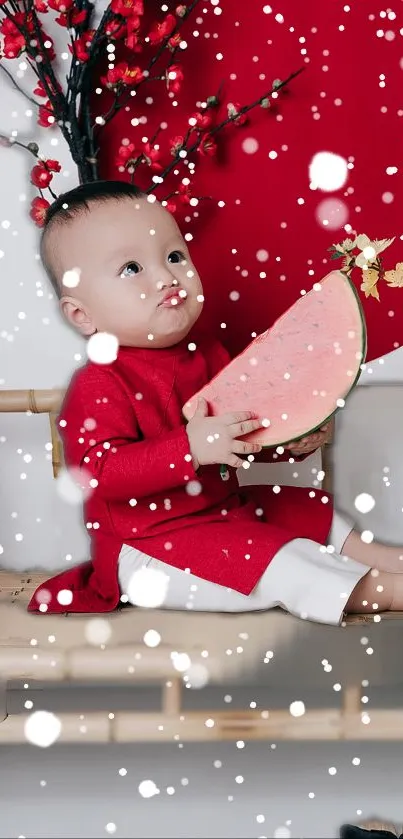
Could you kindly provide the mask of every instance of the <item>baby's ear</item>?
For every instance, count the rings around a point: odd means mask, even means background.
[[[90,337],[96,330],[96,328],[92,318],[80,301],[73,297],[63,296],[58,303],[62,314],[67,323],[77,331],[84,337]]]

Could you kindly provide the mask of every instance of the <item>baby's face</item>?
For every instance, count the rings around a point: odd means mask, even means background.
[[[85,335],[91,335],[96,330],[116,335],[120,345],[127,346],[164,348],[172,346],[185,338],[200,315],[203,304],[203,290],[199,276],[191,260],[187,246],[172,215],[157,203],[151,204],[147,200],[126,198],[120,201],[110,200],[93,204],[75,220],[52,234],[55,240],[52,244],[58,270],[62,276],[68,271],[80,269],[80,279],[76,288],[63,287],[61,305],[64,314],[72,325]]]

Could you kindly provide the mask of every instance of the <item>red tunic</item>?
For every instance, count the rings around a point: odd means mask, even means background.
[[[322,492],[308,488],[284,487],[276,494],[271,487],[239,488],[234,469],[228,482],[221,479],[218,465],[206,466],[194,472],[182,409],[183,404],[228,362],[228,354],[217,341],[209,341],[190,352],[187,340],[169,349],[142,349],[121,347],[115,362],[103,366],[89,362],[73,376],[58,418],[67,467],[84,469],[97,484],[84,504],[85,523],[90,532],[92,545],[91,561],[57,575],[37,589],[28,607],[28,611],[38,611],[40,602],[47,602],[47,612],[106,612],[118,607],[120,596],[117,572],[119,555],[124,542],[179,569],[189,568],[192,574],[247,594],[251,592],[278,550],[291,539],[303,537],[325,542],[331,526],[332,502]],[[58,603],[57,593],[67,589],[73,593],[72,603],[68,606]],[[271,450],[265,452],[265,459],[273,461],[278,456]]]

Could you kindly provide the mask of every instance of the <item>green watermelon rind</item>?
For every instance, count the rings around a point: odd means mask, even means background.
[[[356,386],[361,376],[362,372],[361,366],[365,363],[368,345],[367,338],[367,332],[365,316],[362,304],[357,290],[354,284],[347,275],[343,271],[339,271],[343,278],[348,284],[354,295],[360,317],[362,329],[362,335],[361,342],[362,346],[361,353],[362,356],[357,374],[354,380],[344,396],[339,398],[347,399]],[[319,424],[295,438],[286,440],[270,445],[261,444],[263,449],[274,449],[285,446],[298,441],[314,433],[331,420],[342,408],[338,406]]]

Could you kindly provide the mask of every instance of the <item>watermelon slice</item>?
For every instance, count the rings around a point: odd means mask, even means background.
[[[248,435],[247,439],[268,447],[278,446],[300,439],[322,426],[336,412],[358,381],[366,353],[366,328],[364,315],[356,289],[346,275],[339,271],[332,271],[303,296],[265,332],[252,341],[248,347],[222,370],[184,406],[183,413],[188,420],[193,416],[199,396],[205,398],[209,406],[209,415],[214,416],[233,411],[252,411],[262,420],[264,427]]]

